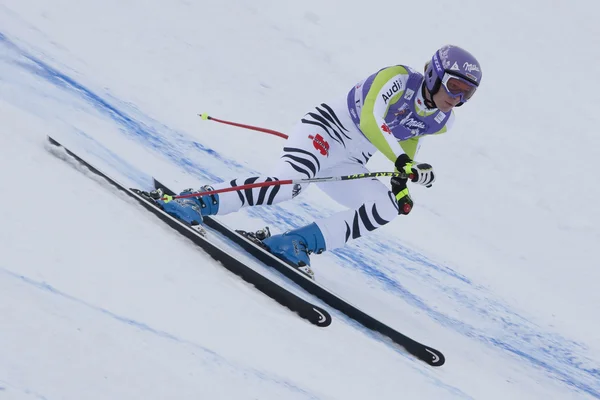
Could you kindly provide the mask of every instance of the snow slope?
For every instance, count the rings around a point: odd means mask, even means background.
[[[0,399],[258,398],[262,399],[467,398],[485,399],[600,398],[598,250],[600,220],[593,177],[600,150],[600,138],[592,129],[598,121],[597,72],[599,29],[593,20],[600,6],[578,0],[567,5],[525,0],[517,5],[469,1],[431,2],[424,17],[406,17],[404,13],[423,13],[423,6],[380,0],[366,4],[355,2],[179,2],[3,0],[0,4],[0,177],[6,192],[0,207],[2,261],[0,265]],[[239,280],[147,212],[45,145],[45,135],[54,135],[107,172],[134,186],[149,187],[153,175],[180,188],[268,171],[283,142],[277,138],[199,120],[198,112],[286,131],[314,104],[344,94],[355,82],[386,65],[401,63],[419,67],[444,43],[461,44],[479,57],[484,69],[483,85],[471,103],[458,110],[455,131],[425,143],[419,158],[433,163],[440,176],[433,189],[412,189],[417,205],[410,217],[400,218],[370,237],[314,259],[317,280],[393,327],[446,353],[447,364],[439,369],[430,368],[336,312],[330,328],[316,329]],[[252,229],[268,224],[278,232],[341,209],[314,187],[294,202],[269,209],[254,209],[223,218],[231,225]],[[380,171],[390,167],[382,157],[374,157],[369,166]],[[308,299],[319,302],[289,284],[285,285]]]

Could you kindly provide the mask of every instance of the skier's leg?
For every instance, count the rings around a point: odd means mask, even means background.
[[[387,186],[377,179],[361,179],[363,180],[332,182],[330,186],[325,183],[319,185],[322,190],[339,203],[347,206],[351,209],[336,213],[329,217],[315,221],[322,233],[327,250],[342,247],[351,239],[356,239],[363,236],[388,223],[399,214],[399,209],[394,195]]]
[[[272,169],[273,174],[268,177],[252,177],[237,179],[222,184],[214,185],[215,189],[269,181],[273,181],[285,179],[309,179],[317,176],[322,168],[328,166],[330,160],[324,159],[317,149],[312,146],[312,141],[308,139],[307,128],[305,124],[300,123],[294,127],[278,159]],[[223,193],[220,197],[221,206],[218,211],[218,215],[223,215],[238,211],[244,207],[264,205],[272,205],[287,201],[295,197],[308,186],[308,184],[296,185],[278,185],[233,192]]]
[[[324,143],[320,140],[318,145],[314,144],[316,140],[309,137],[320,136],[314,126],[300,122],[294,126],[277,161],[271,170],[273,174],[268,177],[252,177],[237,179],[213,186],[215,189],[276,180],[289,179],[308,179],[319,176],[321,170],[328,167],[337,161],[335,155],[344,156],[344,149],[334,148],[325,153],[319,146]],[[287,201],[295,197],[308,186],[308,184],[278,185],[233,192],[224,193],[220,195],[220,205],[217,215],[223,215],[235,212],[244,207],[264,205],[272,205]]]
[[[213,215],[223,215],[238,211],[243,207],[271,205],[294,198],[300,191],[300,187],[291,185],[276,185],[228,192],[207,196],[178,199],[167,202],[160,200],[156,201],[166,212],[188,223],[202,223],[202,216]],[[187,189],[180,194],[199,193],[210,190],[233,187],[255,183],[277,181],[278,177],[263,177],[255,176],[246,178],[236,179],[211,186],[206,185],[197,190]],[[286,179],[299,177],[293,175],[294,171],[287,171],[293,176],[283,175]]]
[[[352,181],[342,181],[319,184],[320,188],[336,201],[351,208],[297,229],[292,230],[280,235],[275,235],[263,241],[269,250],[281,258],[295,265],[301,266],[310,264],[309,254],[313,252],[319,254],[326,250],[342,247],[351,239],[356,239],[388,223],[398,215],[398,207],[393,194],[388,187],[376,179],[365,179]],[[363,165],[354,167],[354,171],[348,174],[368,172]]]

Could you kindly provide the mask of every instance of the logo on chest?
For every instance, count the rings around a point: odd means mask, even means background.
[[[404,86],[403,82],[401,80],[397,79],[396,79],[391,87],[382,93],[382,99],[384,100],[384,104],[387,104],[392,97],[399,92],[403,90]]]
[[[413,112],[411,111],[410,113],[400,120],[399,125],[403,126],[409,130],[412,135],[417,135],[423,133],[427,129],[427,125],[422,121],[418,119],[413,117]]]
[[[409,107],[407,103],[404,103],[395,110],[390,109],[390,113],[393,118],[391,121],[387,122],[389,129],[399,129],[397,128],[402,127],[410,132],[410,136],[414,136],[422,134],[428,129],[428,125],[416,116],[416,115]]]

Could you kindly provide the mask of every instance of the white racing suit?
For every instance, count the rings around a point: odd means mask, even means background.
[[[245,179],[235,179],[230,182],[212,186],[216,189],[276,179],[300,179],[358,174],[369,172],[365,165],[376,149],[354,125],[348,113],[345,102],[322,104],[307,114],[292,130],[280,156],[274,168],[272,177],[253,177]],[[357,238],[389,222],[398,215],[398,206],[390,188],[376,179],[364,179],[317,183],[317,186],[337,202],[349,208],[349,210],[337,213],[329,217],[315,221],[321,230],[328,250],[343,246],[348,240]],[[218,216],[238,211],[241,207],[276,204],[291,199],[305,189],[307,185],[281,185],[219,194],[219,205]]]
[[[270,180],[337,176],[367,173],[366,163],[377,150],[382,151],[393,163],[400,154],[405,153],[413,160],[418,149],[420,136],[447,132],[454,118],[453,114],[425,108],[421,88],[423,80],[422,75],[405,66],[395,66],[382,69],[355,86],[347,96],[331,102],[321,104],[309,112],[293,127],[270,176],[243,178],[212,186],[216,189]],[[388,223],[399,214],[398,205],[390,187],[375,179],[363,179],[318,183],[318,187],[336,201],[349,209],[315,221],[322,233],[328,250],[344,246],[348,240],[358,238]],[[267,206],[289,200],[306,188],[299,185],[284,185],[258,188],[219,194],[219,205],[217,215],[229,214],[247,206]]]

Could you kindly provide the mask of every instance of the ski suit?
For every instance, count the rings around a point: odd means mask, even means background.
[[[366,164],[375,151],[380,151],[393,163],[400,154],[405,153],[414,160],[423,136],[444,133],[453,125],[454,114],[426,108],[423,96],[423,75],[406,66],[399,65],[384,68],[355,85],[346,96],[317,106],[306,114],[293,128],[287,140],[270,176],[240,178],[212,186],[216,189],[278,179],[308,178],[369,173]],[[315,221],[323,234],[328,251],[343,246],[351,239],[355,239],[388,223],[398,215],[398,205],[390,187],[375,179],[355,180],[318,183],[318,187],[336,201],[349,209]],[[293,198],[306,188],[299,185],[285,185],[259,188],[235,192],[220,193],[218,215],[228,214],[249,206],[273,205]]]

